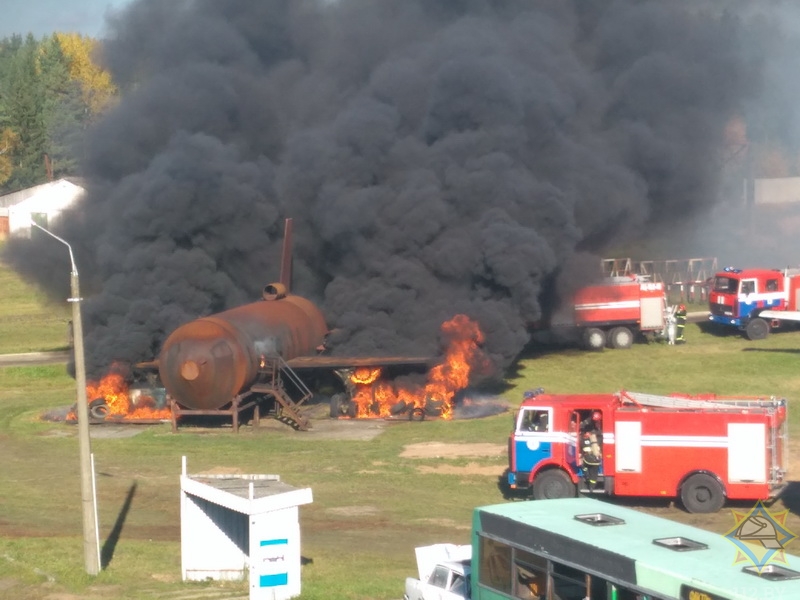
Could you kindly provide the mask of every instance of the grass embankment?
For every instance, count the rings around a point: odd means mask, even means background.
[[[44,411],[72,403],[75,385],[62,366],[0,368],[0,597],[27,599],[50,597],[62,599],[248,597],[247,583],[181,583],[180,554],[179,475],[182,455],[188,457],[189,472],[277,473],[290,485],[313,488],[314,503],[300,508],[303,556],[313,561],[303,567],[303,598],[397,599],[401,596],[404,578],[416,572],[413,547],[434,542],[467,542],[472,507],[503,501],[496,484],[505,463],[505,456],[412,459],[401,456],[406,445],[423,442],[504,444],[511,422],[509,413],[470,421],[397,422],[386,425],[382,433],[370,441],[336,440],[271,424],[258,431],[246,426],[237,436],[226,430],[183,430],[174,436],[167,425],[132,427],[139,435],[105,438],[102,427],[91,430],[96,461],[101,543],[110,562],[97,578],[84,575],[76,427],[39,419]],[[701,333],[696,324],[687,327],[688,345],[670,347],[664,344],[638,345],[630,350],[591,354],[571,349],[525,356],[507,380],[508,387],[501,395],[515,407],[523,390],[541,386],[552,392],[611,392],[622,388],[636,391],[771,395],[800,398],[800,379],[797,368],[800,333],[780,334],[754,345],[736,336],[720,337]],[[729,513],[721,519],[691,516],[661,504],[664,515],[722,531],[733,524]],[[46,348],[30,327],[11,335],[30,338],[29,348]],[[789,527],[800,532],[800,518],[790,516]],[[790,410],[794,431],[800,415]],[[60,330],[61,323],[51,321],[49,328]],[[33,301],[21,300],[22,311]]]

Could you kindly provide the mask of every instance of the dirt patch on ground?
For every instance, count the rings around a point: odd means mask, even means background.
[[[447,443],[432,441],[404,446],[404,451],[400,454],[400,458],[420,459],[496,458],[505,456],[507,447],[503,444],[479,443]],[[421,465],[417,467],[417,471],[422,474],[438,474],[468,476],[472,475],[498,477],[502,474],[506,464],[487,465],[472,461],[465,465],[456,465],[444,463],[435,466]]]
[[[423,519],[416,521],[423,523],[430,523],[430,524],[456,530],[469,531],[471,530],[471,523],[468,521],[464,522],[460,522],[447,518],[436,519],[430,518],[428,519]]]
[[[473,457],[490,457],[505,456],[506,450],[506,444],[478,443],[446,443],[433,441],[404,446],[404,451],[400,454],[400,458],[413,458],[417,459],[436,458],[434,459]]]
[[[328,514],[340,516],[365,517],[371,517],[379,514],[379,508],[372,506],[344,506],[342,507],[336,507],[330,508],[325,511]]]
[[[479,464],[474,462],[470,462],[465,466],[459,466],[443,464],[432,467],[428,466],[420,466],[416,469],[423,474],[436,474],[459,475],[465,476],[470,475],[490,476],[499,477],[505,469],[505,465],[493,465],[488,466]]]

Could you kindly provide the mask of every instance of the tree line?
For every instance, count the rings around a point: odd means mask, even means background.
[[[39,39],[29,34],[26,38],[16,35],[0,40],[0,195],[46,182],[51,179],[79,175],[81,149],[87,128],[115,102],[117,90],[109,73],[100,66],[97,56],[101,46],[98,41],[89,37],[71,33],[56,33]]]

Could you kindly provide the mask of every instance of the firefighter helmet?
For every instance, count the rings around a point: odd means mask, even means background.
[[[678,307],[678,310],[681,311],[685,311],[686,309],[684,304],[680,304]]]
[[[602,420],[602,416],[600,411],[594,411],[592,414],[592,420],[595,421],[600,421]]]

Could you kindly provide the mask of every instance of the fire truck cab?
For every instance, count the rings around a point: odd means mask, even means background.
[[[727,500],[766,500],[776,497],[786,484],[787,440],[787,402],[783,399],[659,396],[624,391],[612,394],[553,395],[537,390],[528,394],[515,417],[514,429],[509,437],[507,482],[510,489],[538,499],[573,497],[578,493],[626,496],[679,498],[690,513],[717,512]],[[593,427],[601,458],[595,486],[590,484],[587,475],[589,469],[585,458],[586,438]]]
[[[771,330],[783,326],[785,322],[798,321],[796,312],[800,306],[800,269],[740,269],[728,267],[715,275],[709,294],[709,318],[710,322],[727,327],[734,327],[742,331],[749,340],[765,339]]]

